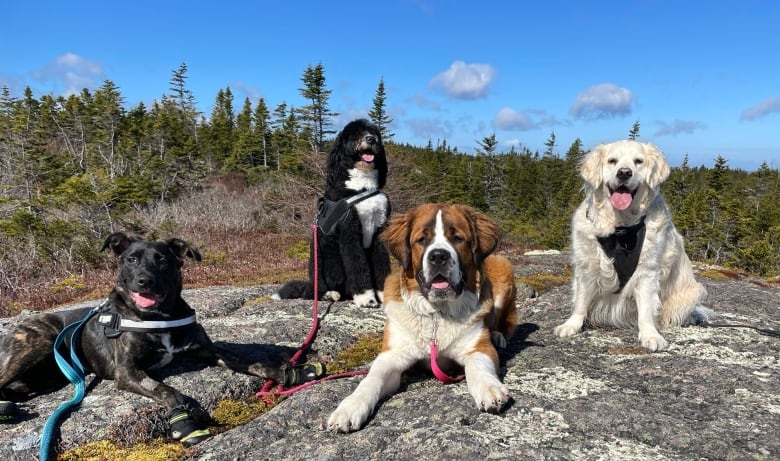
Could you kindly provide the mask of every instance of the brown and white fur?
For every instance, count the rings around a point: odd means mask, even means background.
[[[491,254],[497,245],[500,232],[498,226],[486,216],[467,206],[458,205],[424,204],[403,214],[393,216],[387,228],[381,236],[398,262],[384,284],[384,309],[387,316],[382,350],[373,363],[367,376],[350,396],[344,399],[328,420],[329,430],[344,432],[360,429],[371,414],[379,400],[395,392],[399,387],[402,373],[419,362],[430,364],[430,347],[433,340],[437,341],[440,365],[457,364],[464,367],[468,390],[480,411],[499,411],[508,400],[508,392],[497,376],[499,361],[496,346],[503,348],[516,329],[518,318],[515,303],[516,290],[511,264],[505,257]]]
[[[572,251],[574,271],[573,288],[573,313],[567,321],[555,328],[555,333],[562,338],[577,334],[585,322],[592,326],[609,326],[621,328],[638,328],[638,339],[643,348],[653,351],[665,349],[668,344],[658,329],[706,320],[714,313],[700,304],[707,291],[695,279],[691,263],[685,252],[683,239],[674,227],[669,210],[658,189],[670,174],[670,168],[661,151],[652,144],[625,140],[598,146],[586,156],[581,166],[581,174],[585,181],[586,198],[575,212],[572,221]],[[635,272],[621,290],[612,259],[605,254],[597,239],[614,233],[616,227],[629,227],[639,222],[644,215],[645,237]]]

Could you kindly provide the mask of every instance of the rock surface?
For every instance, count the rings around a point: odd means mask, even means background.
[[[332,409],[355,388],[361,377],[325,381],[295,394],[253,421],[219,434],[194,447],[192,459],[209,460],[387,460],[480,459],[551,460],[780,460],[780,339],[745,328],[675,328],[662,333],[671,345],[664,352],[646,353],[637,346],[635,330],[587,330],[573,338],[558,339],[552,329],[567,318],[571,310],[570,287],[559,286],[534,297],[530,287],[521,287],[518,303],[523,324],[502,355],[502,378],[513,400],[499,415],[478,412],[463,382],[444,386],[422,371],[407,375],[399,392],[382,403],[362,431],[337,435],[322,429]],[[311,327],[311,301],[270,301],[275,286],[250,287],[218,287],[185,290],[185,295],[214,341],[254,359],[270,363],[293,354]],[[129,441],[141,436],[138,427],[159,428],[160,413],[148,399],[115,389],[112,382],[91,382],[82,406],[61,422],[61,447],[68,448],[119,434]],[[706,304],[719,313],[723,322],[748,324],[780,330],[780,287],[744,278],[715,281],[701,278],[709,292]],[[182,362],[161,371],[161,378],[197,400],[210,412],[221,398],[244,399],[262,387],[262,380],[217,368],[207,368]],[[360,334],[381,332],[384,320],[382,311],[355,308],[342,301],[329,307],[321,302],[322,325],[309,357],[327,358],[350,346]],[[47,416],[73,393],[70,386],[53,393],[37,397],[22,404],[27,419],[15,425],[0,425],[0,457],[5,460],[37,460],[38,439]],[[567,254],[514,257],[516,274],[562,273],[567,264]],[[1,332],[17,319],[0,319]]]

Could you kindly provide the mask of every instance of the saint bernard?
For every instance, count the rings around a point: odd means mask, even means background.
[[[460,205],[424,204],[403,214],[393,216],[381,237],[398,262],[384,284],[384,309],[387,317],[382,350],[355,391],[342,402],[329,418],[328,429],[338,432],[347,432],[360,429],[371,414],[379,400],[395,392],[399,387],[402,373],[418,362],[428,363],[438,378],[444,381],[439,365],[446,367],[456,364],[464,368],[467,387],[478,408],[485,411],[499,411],[508,400],[508,391],[498,377],[499,359],[496,347],[503,348],[516,329],[518,318],[515,302],[516,291],[512,266],[506,258],[492,254],[498,243],[500,231],[497,225],[485,215],[467,206]]]

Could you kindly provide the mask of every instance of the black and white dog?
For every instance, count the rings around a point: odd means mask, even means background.
[[[363,118],[349,122],[338,135],[327,156],[327,186],[319,203],[317,240],[318,246],[318,299],[335,300],[352,299],[356,305],[364,307],[377,307],[382,302],[384,281],[390,270],[389,254],[378,236],[384,228],[391,211],[388,197],[381,190],[385,185],[387,173],[387,162],[380,132],[376,126]],[[314,252],[312,248],[309,264],[309,281],[297,280],[286,283],[274,298],[281,299],[295,298],[314,299]]]

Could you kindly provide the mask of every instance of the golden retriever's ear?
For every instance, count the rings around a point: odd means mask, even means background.
[[[389,251],[401,264],[405,271],[411,263],[411,250],[409,242],[409,237],[410,227],[409,223],[410,217],[406,214],[396,214],[391,217],[386,228],[380,235],[380,239],[386,243]]]
[[[580,167],[581,176],[593,189],[597,189],[602,184],[602,173],[601,169],[602,163],[602,158],[605,152],[605,147],[603,144],[595,147],[584,159]]]
[[[662,152],[655,146],[653,144],[647,143],[644,148],[650,171],[648,177],[647,181],[650,188],[656,189],[667,179],[670,174],[670,168]]]

